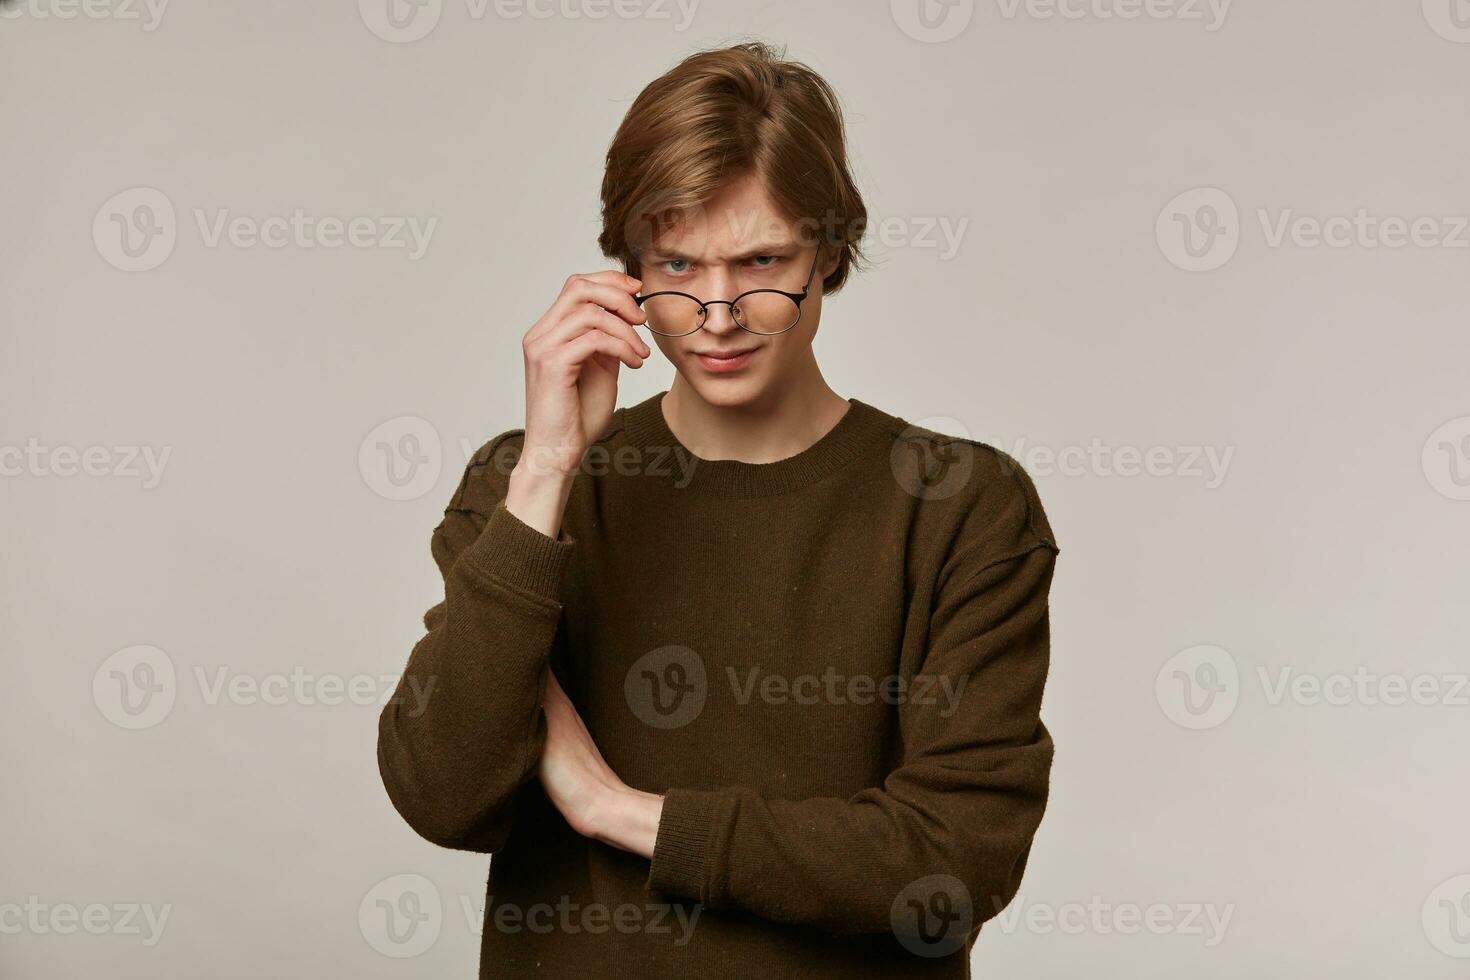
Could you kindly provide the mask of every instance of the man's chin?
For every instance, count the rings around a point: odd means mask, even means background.
[[[730,376],[702,376],[690,377],[686,374],[685,379],[703,401],[710,405],[725,408],[735,408],[752,404],[760,401],[768,386],[763,374],[749,374],[740,377]],[[696,369],[696,374],[703,374]]]

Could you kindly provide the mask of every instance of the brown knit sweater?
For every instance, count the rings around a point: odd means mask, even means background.
[[[431,540],[445,589],[408,661],[400,694],[381,714],[377,757],[390,800],[418,834],[443,846],[491,854],[480,967],[481,978],[773,978],[965,977],[976,932],[1016,894],[1047,797],[1053,742],[1038,716],[1048,667],[1048,593],[1058,548],[1031,481],[1013,460],[991,447],[921,429],[856,399],[832,430],[803,452],[770,464],[701,460],[678,442],[661,415],[662,393],[616,412],[611,430],[588,451],[555,540],[518,520],[503,504],[524,431],[511,429],[485,444],[472,461]],[[545,797],[535,774],[546,731],[541,705],[548,662],[575,703],[608,764],[631,787],[665,795],[653,861],[577,836]],[[433,692],[420,712],[404,684]]]

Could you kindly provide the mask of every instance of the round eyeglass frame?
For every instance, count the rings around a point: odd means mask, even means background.
[[[817,247],[806,283],[800,292],[789,292],[772,288],[759,288],[743,292],[731,300],[704,300],[690,294],[673,290],[662,290],[646,294],[638,294],[633,297],[641,308],[646,300],[660,296],[678,296],[686,298],[698,304],[701,322],[690,331],[674,334],[667,333],[654,329],[649,322],[641,325],[660,336],[673,337],[687,336],[704,329],[704,321],[707,317],[709,307],[717,305],[731,306],[732,318],[739,328],[758,336],[775,336],[790,330],[800,322],[803,302],[809,294],[812,279],[822,250]],[[765,332],[752,330],[740,323],[739,317],[734,315],[737,304],[748,295],[771,293],[781,295],[792,301],[796,309],[796,319],[788,326],[779,331]]]

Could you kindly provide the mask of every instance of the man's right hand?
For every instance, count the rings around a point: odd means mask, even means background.
[[[638,369],[652,352],[633,329],[647,320],[634,298],[641,282],[616,270],[569,276],[555,302],[523,338],[526,386],[526,422],[522,454],[510,477],[506,506],[519,519],[553,537],[557,536],[563,510],[572,479],[588,447],[608,430],[616,404],[617,378],[621,363]]]

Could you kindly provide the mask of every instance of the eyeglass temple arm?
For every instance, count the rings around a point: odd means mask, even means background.
[[[814,256],[812,266],[809,272],[808,279],[801,292],[803,299],[809,292],[818,261],[822,253],[822,247],[819,242]]]

